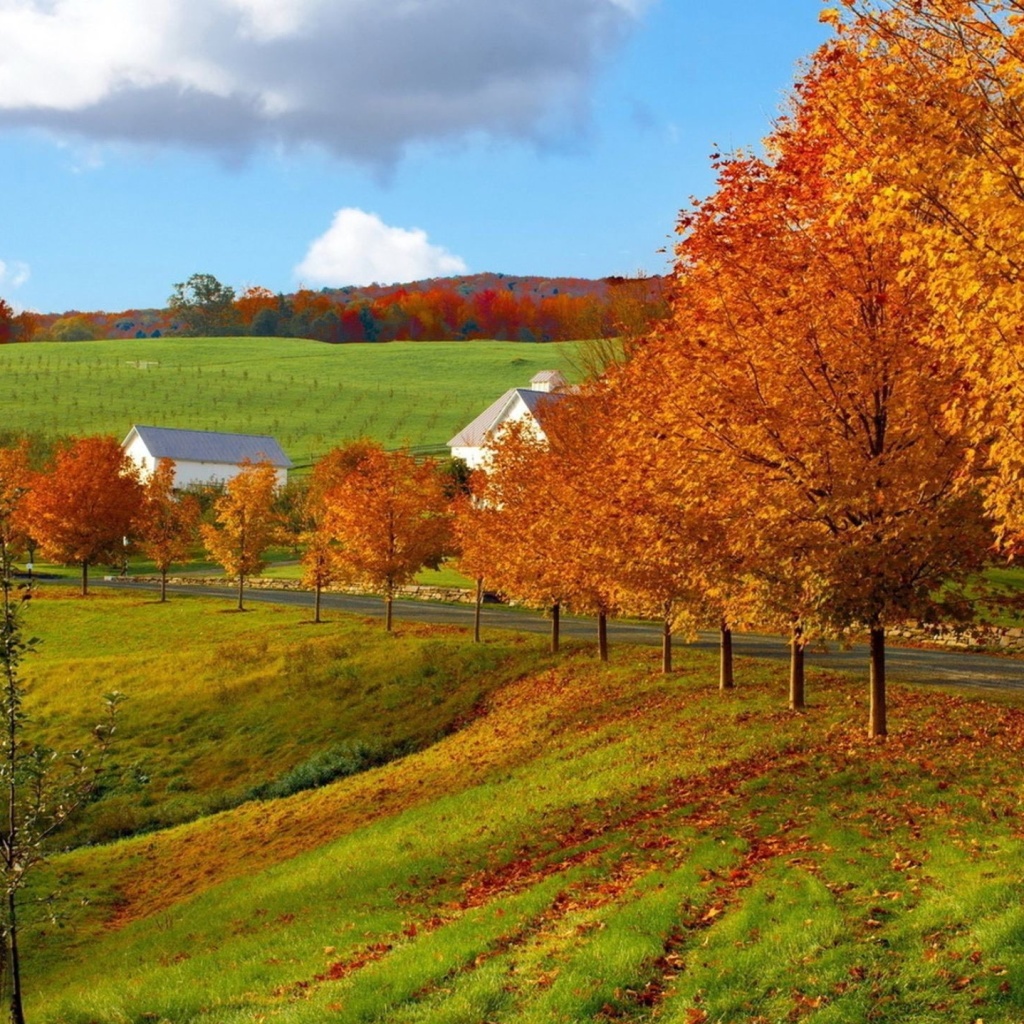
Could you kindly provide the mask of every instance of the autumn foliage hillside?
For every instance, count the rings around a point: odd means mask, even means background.
[[[1018,763],[1024,736],[1024,709],[1016,699],[970,699],[932,689],[896,689],[891,697],[895,736],[883,745],[865,741],[862,687],[856,681],[811,672],[806,712],[786,711],[783,670],[740,660],[735,691],[722,693],[709,661],[682,651],[674,675],[661,675],[653,652],[624,651],[607,666],[581,646],[551,660],[535,639],[491,636],[480,649],[458,633],[404,628],[390,640],[340,621],[302,641],[283,610],[274,612],[288,644],[337,645],[340,630],[350,660],[364,643],[387,644],[396,665],[443,645],[447,659],[411,687],[424,713],[440,698],[470,708],[433,742],[390,763],[311,791],[253,801],[188,824],[56,857],[52,870],[93,902],[69,932],[38,925],[27,946],[31,1020],[43,1022],[440,1021],[660,1020],[678,1022],[1019,1020],[1024,1014],[1024,902],[1019,869],[1024,837]],[[393,737],[413,721],[400,688],[382,692],[344,673],[289,687],[262,715],[284,734],[296,714],[350,728],[361,719]],[[148,729],[154,749],[174,735],[184,749],[215,706],[236,704],[228,674],[196,708],[197,691],[159,687],[164,724]],[[208,610],[196,638],[206,657],[237,663],[239,686],[254,696],[274,684],[258,665],[278,652],[273,633],[259,659],[242,658],[251,626],[225,614],[232,637],[218,642]],[[152,715],[147,668],[105,649],[73,666],[77,687],[103,686],[105,672],[128,674],[137,716]],[[168,657],[152,635],[145,658]],[[190,602],[181,601],[177,629],[187,628]],[[67,679],[58,649],[48,671]],[[125,621],[146,608],[122,607]],[[459,672],[462,657],[479,671]]]
[[[333,343],[409,340],[464,340],[485,339],[544,342],[613,336],[664,315],[663,278],[550,278],[486,273],[448,278],[430,279],[402,284],[300,290],[291,294],[279,294],[260,287],[249,288],[230,303],[220,335],[308,338]],[[0,305],[0,341],[160,338],[195,333],[173,308],[83,312],[75,310],[31,316],[31,322],[15,321],[10,313],[10,328],[4,332],[4,309]]]

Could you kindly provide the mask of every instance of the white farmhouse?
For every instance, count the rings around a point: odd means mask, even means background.
[[[567,380],[557,369],[538,372],[531,380],[529,388],[513,388],[506,392],[453,438],[448,443],[452,457],[462,459],[470,469],[477,469],[487,462],[487,446],[497,435],[503,426],[524,420],[528,421],[530,429],[541,439],[546,439],[538,418],[544,405],[557,401],[566,392]]]
[[[224,433],[134,425],[121,445],[124,451],[139,467],[144,478],[152,473],[161,458],[170,458],[175,464],[175,487],[182,488],[194,484],[223,483],[237,475],[243,462],[267,461],[275,467],[278,485],[283,486],[287,481],[287,472],[293,465],[274,438],[269,436]]]

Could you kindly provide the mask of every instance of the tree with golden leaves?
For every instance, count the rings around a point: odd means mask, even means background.
[[[546,498],[533,477],[539,461],[546,456],[546,443],[522,423],[511,423],[492,441],[486,467],[472,474],[470,499],[455,502],[455,546],[461,571],[477,580],[479,591],[485,578],[491,588],[504,596],[548,612],[551,620],[550,646],[553,654],[559,651],[561,609],[566,593],[559,552],[543,535],[542,517]]]
[[[277,478],[275,468],[267,461],[243,463],[240,471],[226,485],[224,494],[214,503],[215,523],[201,525],[202,540],[212,559],[222,566],[228,576],[238,577],[238,611],[244,611],[244,584],[249,576],[260,573],[265,566],[264,555],[267,549],[278,537],[279,525],[274,509],[274,499],[277,488]]]
[[[597,617],[599,657],[608,659],[607,619],[617,611],[612,577],[604,560],[606,551],[596,538],[600,528],[598,501],[602,477],[596,468],[601,452],[593,433],[599,428],[602,413],[600,392],[596,390],[585,393],[554,396],[539,409],[540,432],[526,421],[509,424],[491,444],[477,517],[488,533],[486,544],[477,544],[495,589],[525,604],[550,609],[552,617],[552,651],[558,651],[560,614],[563,607]]]
[[[185,562],[190,558],[192,545],[197,538],[200,513],[199,503],[194,496],[178,494],[174,490],[175,467],[173,460],[159,459],[155,470],[144,483],[144,492],[138,527],[139,539],[142,550],[154,563],[161,578],[161,602],[165,602],[168,571],[172,564]]]
[[[1024,6],[1017,0],[846,0],[824,14],[838,33],[818,57],[821,118],[842,144],[830,146],[827,158],[832,173],[841,173],[875,189],[869,218],[901,246],[905,265],[927,267],[922,280],[934,313],[933,322],[918,340],[943,355],[955,353],[964,371],[964,384],[945,410],[952,431],[968,429],[987,442],[978,450],[987,460],[982,485],[1004,552],[1013,555],[1024,547],[1024,384],[1019,370],[1024,356],[1024,250],[1024,167],[1020,159],[1024,137]]]
[[[299,539],[303,546],[302,562],[302,584],[314,590],[314,623],[321,623],[322,590],[345,578],[345,570],[338,556],[339,542],[327,527],[325,495],[334,487],[340,484],[346,475],[354,470],[363,456],[372,446],[372,442],[362,440],[331,450],[315,464],[300,505],[301,525]]]
[[[495,560],[494,546],[499,538],[499,510],[488,505],[482,496],[487,486],[486,473],[478,469],[469,476],[466,490],[456,493],[452,499],[452,546],[459,571],[475,581],[474,626],[474,642],[479,643],[481,639],[481,616],[485,581]]]
[[[925,283],[928,268],[909,260],[891,223],[882,231],[871,217],[876,188],[870,179],[831,170],[829,146],[842,146],[822,108],[822,77],[815,67],[800,86],[794,109],[768,141],[768,160],[742,156],[721,162],[717,194],[681,218],[673,319],[655,343],[655,364],[671,385],[671,406],[662,413],[676,435],[734,471],[750,553],[773,570],[797,543],[814,590],[797,616],[834,632],[866,627],[871,639],[870,736],[886,734],[884,651],[886,626],[909,616],[935,614],[950,586],[962,583],[984,563],[989,534],[977,498],[977,438],[951,424],[946,411],[964,389],[963,370],[955,354],[938,352],[920,341],[934,326],[936,315]],[[789,604],[795,589],[764,587],[766,600]]]
[[[407,451],[386,452],[380,446],[358,441],[361,450],[353,466],[323,493],[325,529],[338,540],[337,561],[346,575],[382,594],[385,604],[385,629],[392,630],[394,596],[397,588],[411,580],[422,567],[436,568],[450,545],[448,502],[440,474],[433,459],[417,462]]]
[[[135,464],[128,458],[115,438],[90,435],[60,446],[46,470],[36,476],[24,505],[24,522],[46,557],[63,564],[80,566],[82,571],[82,595],[88,594],[88,567],[99,563],[114,563],[122,557],[126,539],[132,535],[141,510],[143,490]]]

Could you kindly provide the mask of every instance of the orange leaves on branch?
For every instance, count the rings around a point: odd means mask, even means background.
[[[126,538],[131,536],[138,520],[143,498],[143,489],[135,466],[113,437],[94,436],[83,438],[60,447],[47,471],[37,476],[25,503],[26,524],[46,557],[63,564],[82,566],[82,594],[88,591],[88,566],[103,562],[114,563],[122,557]]]
[[[448,502],[436,464],[431,459],[420,463],[406,452],[386,452],[374,443],[356,442],[356,449],[341,449],[332,458],[337,465],[337,478],[323,490],[323,528],[338,541],[336,563],[346,575],[369,586],[384,596],[386,605],[386,627],[390,630],[392,603],[396,589],[408,581],[424,566],[437,567],[450,544]]]
[[[152,475],[145,481],[141,512],[139,522],[140,544],[145,554],[152,559],[161,577],[161,600],[166,600],[166,577],[171,564],[185,562],[190,557],[192,544],[197,536],[200,511],[198,502],[192,495],[175,495],[174,486],[175,465],[171,459],[161,459]]]
[[[276,471],[269,462],[262,461],[255,463],[244,463],[240,472],[227,483],[224,495],[214,503],[215,524],[204,524],[201,528],[202,538],[208,552],[224,568],[227,575],[237,577],[239,590],[238,609],[243,610],[244,581],[247,577],[259,573],[264,567],[263,555],[279,534],[279,521],[274,509],[274,498],[277,487]]]

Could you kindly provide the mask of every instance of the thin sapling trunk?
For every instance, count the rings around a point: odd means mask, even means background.
[[[887,732],[886,680],[885,675],[885,628],[876,621],[870,631],[870,674],[869,678],[870,700],[868,736],[873,739],[885,737]]]
[[[724,618],[720,627],[720,689],[725,690],[734,688],[733,655],[732,632]]]
[[[794,625],[791,640],[789,707],[794,710],[802,710],[805,706],[805,650],[802,628],[799,623]]]

